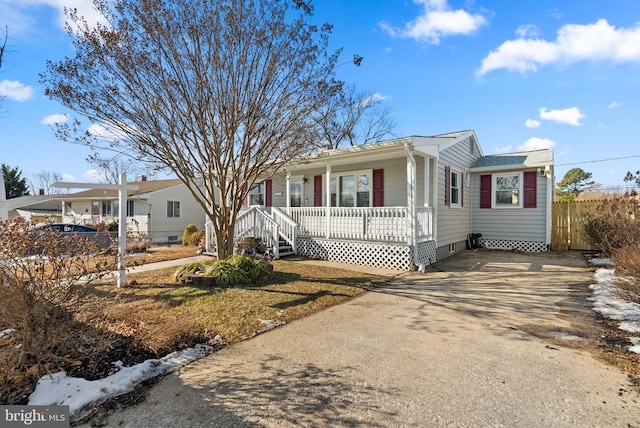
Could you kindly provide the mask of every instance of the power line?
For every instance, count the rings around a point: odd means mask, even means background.
[[[640,155],[631,155],[629,156],[622,157],[603,159],[578,162],[561,164],[556,164],[553,166],[564,166],[577,165],[589,163],[605,162],[606,161],[621,160],[640,157]]]

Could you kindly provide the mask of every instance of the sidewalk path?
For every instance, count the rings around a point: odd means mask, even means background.
[[[552,330],[570,331],[571,319],[560,313],[558,304],[573,298],[575,287],[588,285],[592,278],[581,257],[569,253],[525,254],[468,252],[442,265],[444,271],[402,276],[381,289],[229,347],[169,375],[149,391],[146,401],[111,415],[103,422],[110,427],[329,427],[341,426],[392,427],[615,427],[640,426],[640,398],[624,374],[594,359],[587,351],[544,341],[525,332],[520,326],[536,323]]]

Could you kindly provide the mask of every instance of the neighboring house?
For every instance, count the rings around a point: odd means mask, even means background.
[[[18,217],[22,217],[26,221],[32,224],[44,222],[57,222],[61,221],[62,212],[61,207],[61,201],[52,195],[29,195],[8,199],[5,204],[8,211],[7,219]]]
[[[204,210],[194,199],[188,189],[179,179],[159,180],[147,180],[143,177],[140,181],[127,183],[138,186],[138,190],[127,190],[127,230],[147,235],[152,242],[159,243],[170,243],[181,242],[183,231],[190,224],[194,224],[202,231],[204,226]],[[62,221],[77,224],[94,224],[114,222],[118,215],[118,190],[92,189],[75,193],[56,196],[62,207]]]
[[[473,130],[427,137],[413,136],[376,143],[325,151],[293,162],[283,171],[255,186],[250,192],[246,209],[239,215],[236,226],[236,241],[248,236],[262,239],[277,256],[292,253],[315,258],[401,270],[423,267],[464,249],[471,233],[481,233],[483,243],[488,247],[539,251],[548,249],[553,172],[553,155],[551,150],[484,157]]]

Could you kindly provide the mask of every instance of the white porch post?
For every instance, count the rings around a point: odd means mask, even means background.
[[[431,186],[430,179],[430,157],[426,156],[424,158],[424,207],[430,207],[430,184]]]
[[[415,247],[416,241],[416,179],[417,175],[415,158],[413,156],[408,146],[405,144],[405,151],[407,158],[407,169],[406,173],[407,185],[407,206],[409,218],[408,244]]]
[[[285,196],[286,202],[285,200],[285,205],[287,209],[287,214],[289,215],[291,214],[290,207],[290,191],[291,175],[291,171],[287,169],[285,179],[286,179],[285,188]]]
[[[327,162],[326,167],[326,174],[325,172],[326,180],[325,191],[326,195],[325,212],[325,234],[327,239],[331,238],[330,237],[331,223],[330,215],[331,197],[331,191],[330,187],[331,183],[331,164]]]

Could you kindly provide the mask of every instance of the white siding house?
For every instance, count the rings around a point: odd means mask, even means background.
[[[502,155],[497,161],[495,156],[484,156],[474,131],[462,131],[429,137],[413,136],[378,143],[324,151],[292,163],[287,168],[253,187],[244,211],[239,215],[235,232],[236,241],[248,236],[261,239],[277,256],[291,252],[309,257],[402,270],[420,268],[466,248],[471,233],[482,233],[484,245],[491,248],[547,249],[553,156],[550,150],[535,154]],[[499,174],[517,172],[522,178],[518,185],[527,184],[526,189],[518,190],[523,197],[531,197],[530,171],[538,172],[540,167],[546,173],[538,177],[535,208],[480,207],[481,180],[487,181],[486,175],[502,184],[505,180]],[[504,191],[497,196],[504,198]]]
[[[138,190],[129,190],[127,196],[127,230],[147,235],[150,240],[155,243],[172,243],[181,242],[183,232],[187,225],[195,224],[200,230],[204,230],[204,210],[195,200],[184,184],[179,179],[159,180],[143,180],[129,183],[137,186]],[[106,190],[93,189],[85,191],[58,196],[62,207],[62,221],[77,224],[90,224],[109,223],[115,221],[118,213],[118,195],[116,190]]]

